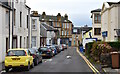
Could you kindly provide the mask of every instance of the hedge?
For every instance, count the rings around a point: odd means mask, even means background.
[[[107,42],[111,47],[120,51],[120,42]]]
[[[90,55],[92,47],[92,46],[94,42],[90,42],[89,44],[88,42],[85,46],[85,53],[86,55]]]
[[[94,42],[89,42],[91,43],[87,43],[85,46],[85,54],[89,55],[91,52],[92,46]],[[113,48],[119,50],[120,52],[120,42],[105,42],[107,43]]]

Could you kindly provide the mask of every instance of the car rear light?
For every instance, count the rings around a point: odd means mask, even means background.
[[[48,52],[51,52],[49,48]]]
[[[31,55],[34,57],[32,58],[35,58],[35,54]]]
[[[25,56],[27,56],[27,52],[25,52]]]

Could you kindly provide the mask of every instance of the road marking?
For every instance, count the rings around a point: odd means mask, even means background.
[[[85,61],[91,69],[95,74],[100,74],[100,73],[89,61],[84,55],[83,57],[83,54],[79,52],[78,47],[76,51],[79,53],[79,54]]]
[[[7,72],[4,70],[0,72],[1,74]]]

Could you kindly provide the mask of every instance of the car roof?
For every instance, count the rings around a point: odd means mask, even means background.
[[[11,50],[25,50],[25,51],[29,49],[19,48],[15,48],[13,49],[8,49],[8,51]]]

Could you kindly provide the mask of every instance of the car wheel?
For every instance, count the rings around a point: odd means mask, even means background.
[[[5,67],[5,71],[8,72],[9,70],[9,68]]]
[[[34,68],[34,61],[32,64],[32,68]]]
[[[26,69],[28,72],[30,69],[30,63],[28,63],[28,67],[27,65]]]
[[[37,58],[36,61],[35,65],[38,65],[39,62]]]
[[[42,63],[42,60],[39,62]]]

